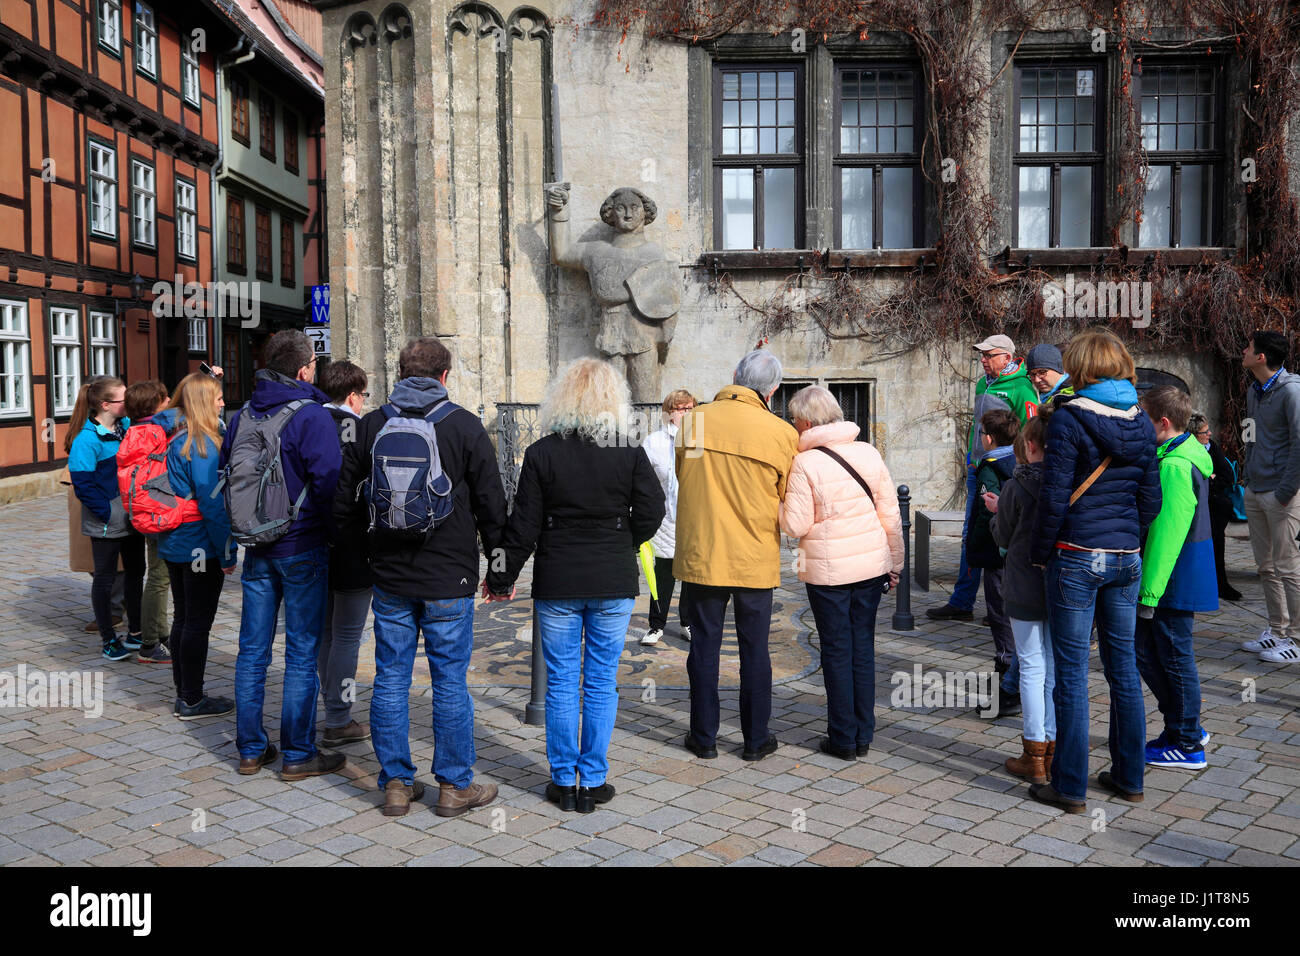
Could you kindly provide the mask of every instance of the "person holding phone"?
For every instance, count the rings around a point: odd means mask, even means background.
[[[895,486],[879,452],[869,443],[857,440],[861,429],[845,419],[837,401],[827,389],[811,385],[797,392],[789,401],[789,413],[800,438],[778,519],[783,533],[799,539],[796,564],[799,579],[804,582],[818,632],[827,699],[828,735],[819,741],[820,751],[847,761],[866,755],[874,736],[875,714],[874,630],[879,603],[886,588],[897,584],[904,560],[904,541]]]

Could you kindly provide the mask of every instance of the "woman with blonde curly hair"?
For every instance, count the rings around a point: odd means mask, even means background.
[[[617,669],[638,590],[636,549],[653,535],[665,515],[665,497],[644,449],[628,442],[625,430],[630,408],[628,385],[609,363],[584,357],[567,365],[550,385],[539,413],[544,436],[526,449],[511,515],[503,539],[505,569],[489,571],[486,586],[490,596],[506,600],[525,561],[536,550],[531,587],[548,678],[546,701],[547,753],[551,776],[546,796],[563,809],[587,813],[614,796],[614,788],[607,780],[607,753],[617,711]]]

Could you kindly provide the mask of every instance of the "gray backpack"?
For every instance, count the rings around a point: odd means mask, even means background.
[[[315,402],[299,399],[288,403],[272,414],[259,417],[249,407],[244,410],[220,481],[213,494],[222,490],[235,541],[243,547],[264,547],[282,538],[298,515],[308,490],[306,484],[297,499],[290,504],[281,457],[281,434],[299,409]]]

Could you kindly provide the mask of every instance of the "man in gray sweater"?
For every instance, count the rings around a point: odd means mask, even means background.
[[[1243,366],[1256,377],[1247,394],[1247,417],[1245,422],[1243,483],[1250,538],[1265,594],[1269,626],[1258,639],[1243,643],[1243,649],[1258,653],[1262,661],[1286,664],[1300,660],[1296,639],[1300,636],[1300,523],[1300,414],[1300,378],[1283,367],[1289,351],[1287,337],[1275,331],[1255,331],[1243,353]]]

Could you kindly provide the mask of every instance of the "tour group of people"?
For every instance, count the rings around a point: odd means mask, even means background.
[[[783,369],[771,351],[751,351],[708,403],[679,388],[663,399],[663,426],[643,440],[628,434],[629,384],[607,361],[575,359],[550,382],[539,413],[542,437],[526,449],[513,501],[508,504],[493,445],[479,417],[450,400],[451,352],[435,338],[412,339],[399,354],[399,380],[379,407],[366,414],[368,374],[346,359],[321,368],[305,334],[289,329],[269,339],[250,401],[224,424],[220,369],[190,373],[170,396],[163,384],[95,377],[81,387],[68,436],[69,474],[93,557],[92,605],[105,659],[171,665],[178,720],[235,716],[239,774],[254,775],[279,757],[284,781],[340,771],[347,758],[335,749],[370,739],[378,761],[384,815],[405,815],[425,792],[410,754],[409,691],[421,636],[432,677],[435,813],[452,817],[495,800],[497,786],[475,780],[474,703],[467,686],[476,595],[488,602],[512,601],[523,565],[533,558],[531,587],[546,675],[547,800],[581,813],[614,798],[607,753],[618,710],[617,671],[639,590],[639,565],[653,567],[656,587],[641,645],[663,642],[678,581],[677,637],[689,643],[690,715],[682,747],[704,761],[718,756],[719,663],[726,610],[731,604],[740,658],[741,759],[758,762],[774,752],[769,628],[787,534],[816,625],[827,703],[827,732],[818,749],[845,762],[867,755],[875,730],[874,624],[880,603],[903,569],[905,543],[890,469],[826,388],[806,386],[788,399],[787,422],[770,411]],[[1196,770],[1206,765],[1192,621],[1231,589],[1222,565],[1222,532],[1231,516],[1229,467],[1185,391],[1165,385],[1138,396],[1133,358],[1112,332],[1088,328],[1064,346],[1036,345],[1021,359],[1009,337],[996,334],[975,346],[983,367],[969,440],[966,518],[957,586],[936,620],[969,620],[982,574],[1003,716],[1022,714],[1022,752],[1005,762],[1036,799],[1076,813],[1085,809],[1089,747],[1088,665],[1094,639],[1110,689],[1110,767],[1096,782],[1119,799],[1141,801],[1145,765]],[[1284,370],[1288,341],[1276,332],[1255,332],[1244,351],[1255,440],[1245,445],[1245,501],[1270,627],[1245,647],[1271,662],[1294,662],[1300,619],[1300,378]],[[242,604],[233,700],[206,693],[204,679],[210,631],[242,545]],[[264,730],[264,691],[280,609],[286,630],[279,748]],[[367,723],[353,715],[359,647],[368,616],[374,615],[375,673]],[[1148,742],[1141,679],[1157,699],[1164,728]],[[112,609],[114,584],[122,585],[127,633],[118,635]],[[166,591],[175,609],[166,628]]]

